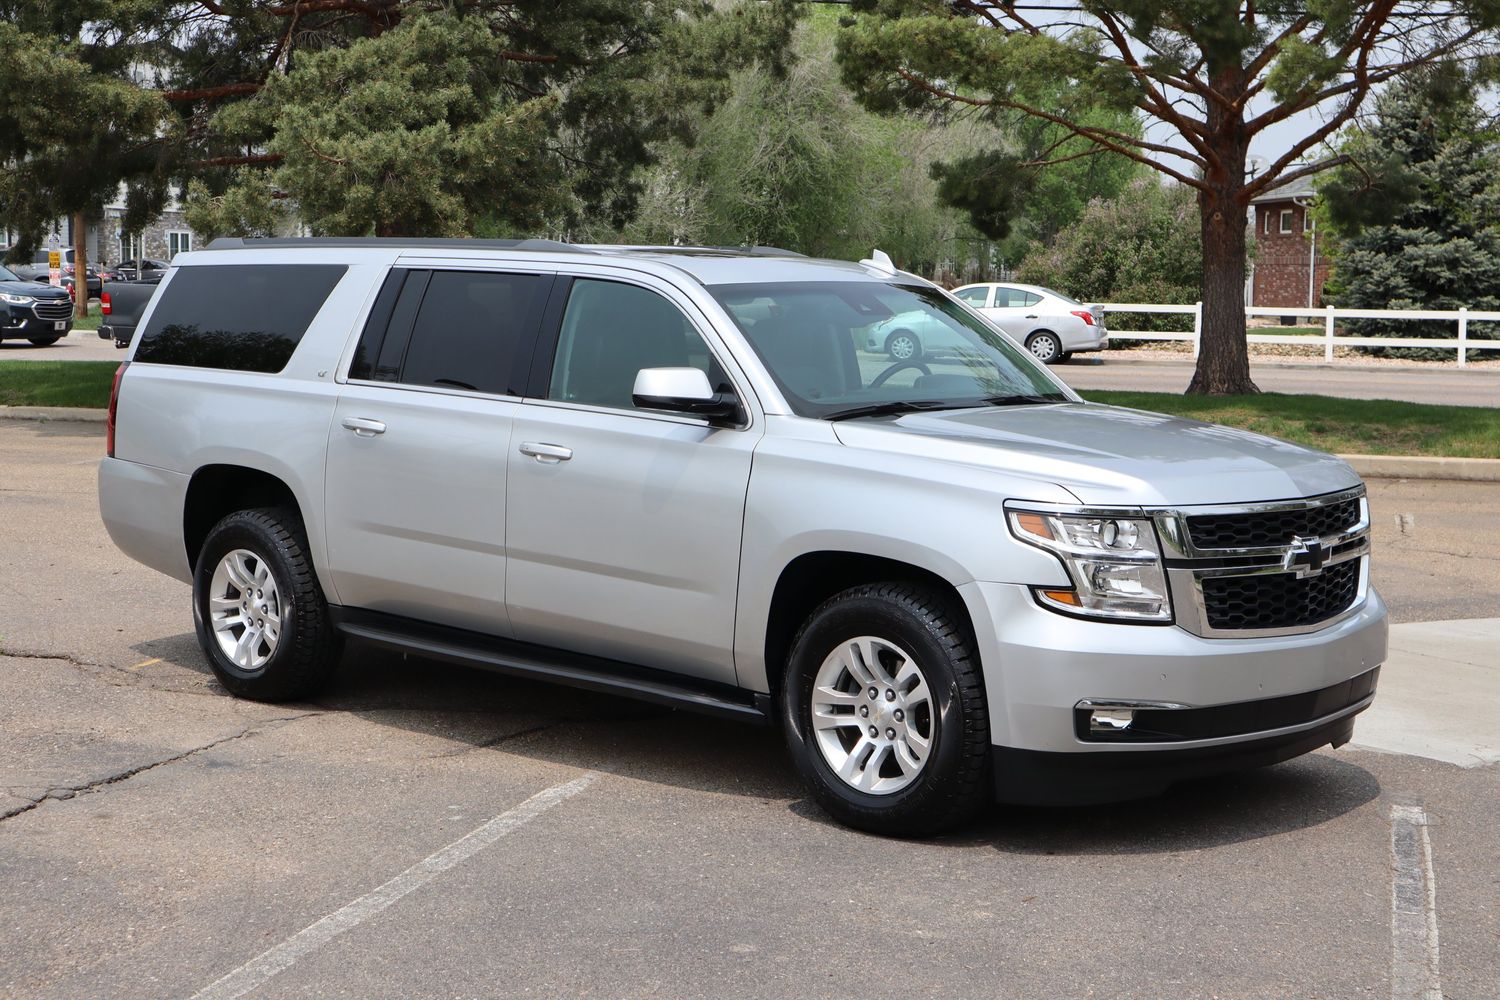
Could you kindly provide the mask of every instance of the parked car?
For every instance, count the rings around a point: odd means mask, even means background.
[[[100,308],[102,319],[98,332],[99,339],[112,339],[118,349],[128,347],[134,335],[138,323],[161,281],[161,275],[132,282],[107,281],[100,297]]]
[[[47,346],[64,337],[72,328],[75,307],[67,290],[48,285],[43,286],[24,278],[10,269],[0,266],[0,339],[25,339],[37,346]]]
[[[143,258],[126,260],[114,265],[114,269],[122,281],[133,281],[151,277],[159,277],[167,271],[171,266],[170,262]]]
[[[1370,705],[1386,649],[1386,609],[1370,581],[1370,516],[1362,482],[1343,459],[1251,433],[1082,400],[1031,355],[934,285],[890,267],[882,254],[858,265],[769,251],[577,246],[541,241],[230,239],[178,257],[146,311],[112,389],[98,499],[108,533],[130,557],[190,584],[197,639],[218,681],[234,695],[269,700],[304,698],[331,678],[345,640],[775,726],[816,801],[843,822],[880,833],[921,834],[954,826],[993,797],[1019,802],[1112,801],[1158,790],[1181,778],[1267,764],[1351,739],[1355,716]],[[858,333],[877,321],[918,312],[967,338],[959,358],[897,359],[872,373],[856,352]]]
[[[1074,353],[1103,350],[1108,347],[1108,334],[1102,308],[1096,305],[1085,305],[1061,293],[1041,286],[1005,283],[982,283],[963,286],[954,290],[953,294],[976,309],[1027,348],[1032,354],[1045,363],[1066,362]]]
[[[20,264],[12,266],[11,270],[25,279],[50,284],[50,259],[48,251],[40,250],[34,253],[31,264]],[[59,251],[61,259],[61,286],[71,291],[74,280],[74,270],[75,252],[71,247]],[[91,298],[97,298],[101,292],[102,280],[95,266],[88,263],[85,268],[87,279],[87,289]]]

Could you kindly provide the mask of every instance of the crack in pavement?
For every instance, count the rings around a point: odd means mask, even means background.
[[[292,716],[278,717],[257,722],[234,734],[159,760],[139,765],[114,774],[78,785],[49,788],[46,792],[23,805],[0,814],[1,822],[35,809],[48,800],[62,801],[97,791],[104,787],[121,782],[140,774],[163,766],[179,762],[222,745],[255,735],[261,730],[324,714],[320,712],[308,712]]]
[[[223,697],[222,690],[195,686],[165,687],[140,674],[131,672],[130,668],[111,663],[84,659],[73,654],[24,649],[16,650],[0,645],[0,657],[34,660],[54,660],[64,662],[80,668],[90,677],[108,686],[125,689],[142,689],[198,696]],[[94,671],[107,671],[120,677],[118,679],[100,674]]]

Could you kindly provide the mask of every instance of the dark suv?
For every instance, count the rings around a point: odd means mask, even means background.
[[[11,270],[22,279],[38,282],[49,282],[49,251],[39,250],[33,254],[32,263],[12,265]],[[59,251],[61,258],[61,285],[70,292],[74,279],[74,269],[75,251],[71,248],[65,248]],[[102,290],[102,278],[93,264],[86,264],[87,284],[88,293],[91,298],[98,298]]]
[[[50,345],[65,336],[72,327],[74,308],[70,293],[66,289],[27,280],[7,268],[0,267],[0,339],[26,339],[36,346]]]

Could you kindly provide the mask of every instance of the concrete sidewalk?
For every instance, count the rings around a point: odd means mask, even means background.
[[[1376,701],[1356,722],[1354,745],[1385,752],[1407,754],[1455,764],[1465,768],[1500,763],[1500,726],[1495,715],[1500,708],[1500,618],[1398,624],[1391,627],[1389,659],[1382,669]]]

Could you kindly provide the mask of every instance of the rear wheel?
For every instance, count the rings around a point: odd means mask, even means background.
[[[31,337],[27,339],[32,345],[40,347],[45,346],[50,346],[56,343],[61,339],[60,335],[47,335],[45,336]]]
[[[977,656],[962,617],[948,597],[929,587],[894,582],[854,587],[827,601],[808,618],[794,642],[781,695],[781,712],[787,741],[799,772],[820,805],[841,822],[871,832],[890,835],[924,835],[947,829],[973,816],[987,801],[989,728]]]
[[[1039,331],[1030,335],[1025,342],[1025,346],[1036,359],[1046,364],[1051,364],[1061,359],[1063,353],[1060,341],[1056,334],[1050,331]]]
[[[279,508],[238,511],[223,518],[210,532],[200,552],[194,578],[193,606],[197,637],[219,682],[234,695],[264,701],[281,701],[309,696],[324,684],[334,669],[342,645],[329,620],[327,605],[312,566],[301,522],[291,510]]]

